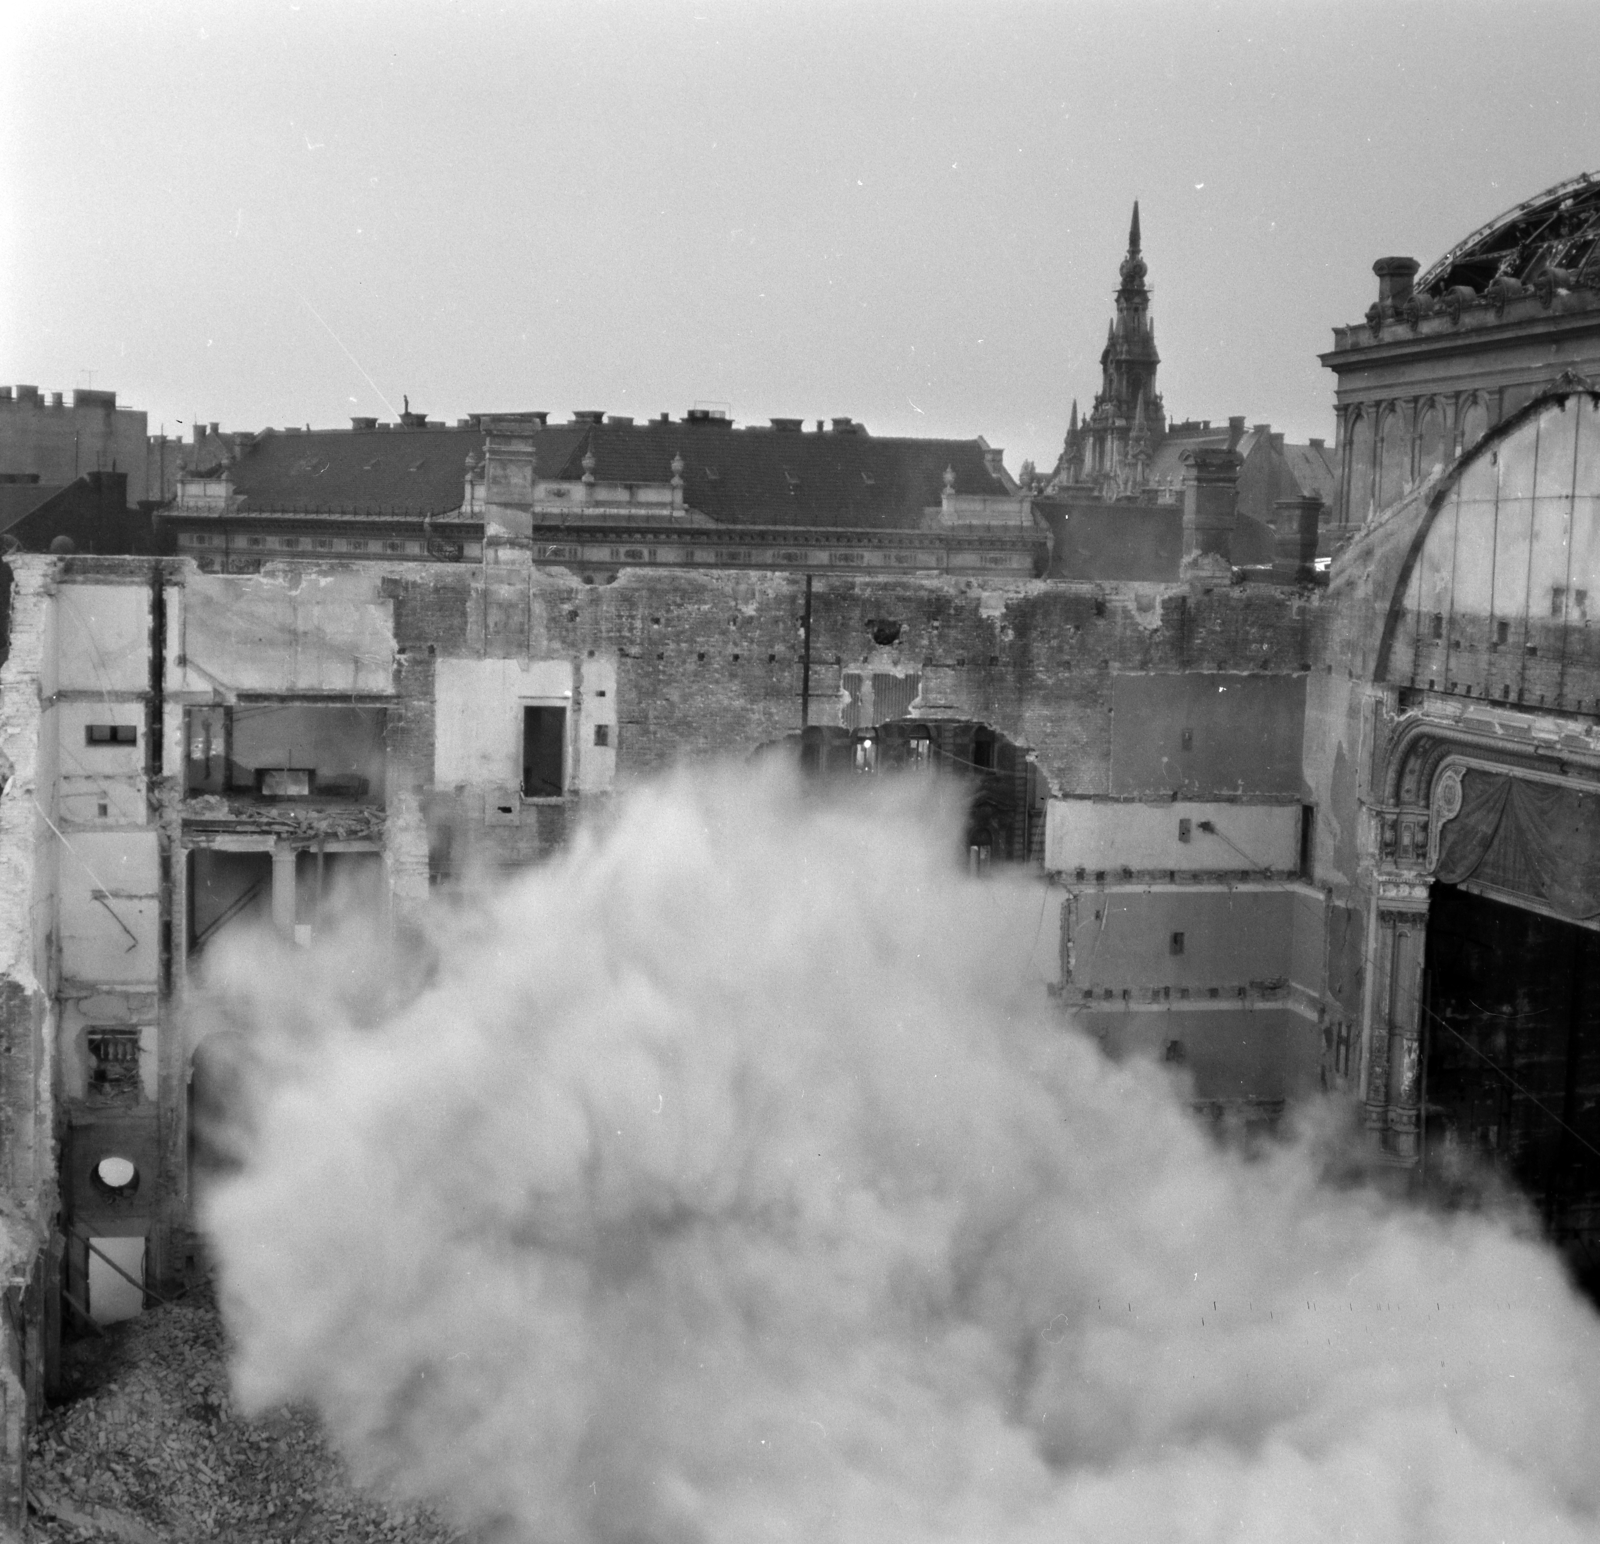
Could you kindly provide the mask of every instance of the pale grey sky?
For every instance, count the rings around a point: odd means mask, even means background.
[[[1091,399],[1132,199],[1140,198],[1168,414],[1272,421],[1298,437],[1332,434],[1331,379],[1316,362],[1334,324],[1357,320],[1375,294],[1372,259],[1407,252],[1426,262],[1506,206],[1600,161],[1592,61],[1600,55],[1600,5],[1519,3],[539,4],[270,1],[28,4],[5,12],[8,89],[0,103],[0,381],[112,388],[174,434],[196,417],[249,429],[416,408],[449,420],[473,410],[595,408],[641,416],[719,402],[741,421],[851,414],[877,433],[984,434],[1010,465],[1054,461],[1072,398]]]

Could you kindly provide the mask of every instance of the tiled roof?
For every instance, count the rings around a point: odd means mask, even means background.
[[[708,423],[652,422],[634,426],[592,425],[559,463],[547,453],[545,439],[559,432],[553,425],[537,442],[539,477],[575,479],[583,475],[583,459],[592,449],[597,482],[668,482],[674,456],[682,456],[685,502],[721,524],[803,527],[916,528],[925,510],[941,503],[946,468],[954,471],[956,494],[1005,497],[1009,491],[986,467],[982,441],[874,437],[850,432],[804,432]]]
[[[483,454],[483,432],[470,428],[395,428],[384,430],[325,430],[294,433],[264,432],[247,445],[230,469],[234,487],[246,510],[324,512],[360,510],[405,515],[441,514],[462,504],[465,462],[469,454]]]
[[[1333,452],[1328,447],[1285,443],[1284,454],[1293,475],[1303,493],[1319,495],[1326,506],[1332,506],[1336,482],[1336,472]]]
[[[986,466],[982,441],[884,438],[849,432],[813,432],[731,427],[724,422],[651,421],[639,424],[554,424],[533,430],[537,474],[541,479],[578,480],[591,450],[596,482],[669,483],[674,457],[682,457],[685,501],[720,524],[914,529],[926,509],[940,504],[947,467],[954,472],[956,494],[1006,496],[1010,490]],[[365,511],[417,515],[459,508],[466,458],[484,453],[484,433],[481,429],[399,428],[264,434],[246,446],[230,472],[243,509],[316,512]]]

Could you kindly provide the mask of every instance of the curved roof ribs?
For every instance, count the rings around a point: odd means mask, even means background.
[[[1457,286],[1467,286],[1481,294],[1497,277],[1528,283],[1545,270],[1557,270],[1566,278],[1600,283],[1600,173],[1584,173],[1556,185],[1506,211],[1449,250],[1416,281],[1415,293],[1438,298]]]

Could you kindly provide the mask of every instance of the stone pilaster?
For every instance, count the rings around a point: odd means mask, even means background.
[[[1430,882],[1421,874],[1381,878],[1375,900],[1377,931],[1368,1038],[1370,1051],[1365,1121],[1391,1155],[1409,1164],[1418,1156],[1422,1057],[1422,987]]]

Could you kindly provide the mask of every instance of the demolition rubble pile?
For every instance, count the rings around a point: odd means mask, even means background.
[[[212,1302],[202,1296],[149,1311],[71,1349],[67,1401],[50,1410],[33,1434],[29,1463],[30,1538],[55,1541],[107,1540],[122,1544],[184,1544],[205,1540],[293,1541],[297,1544],[442,1544],[456,1536],[425,1514],[389,1506],[354,1487],[309,1412],[288,1409],[248,1420],[234,1409],[228,1389],[223,1330]]]

